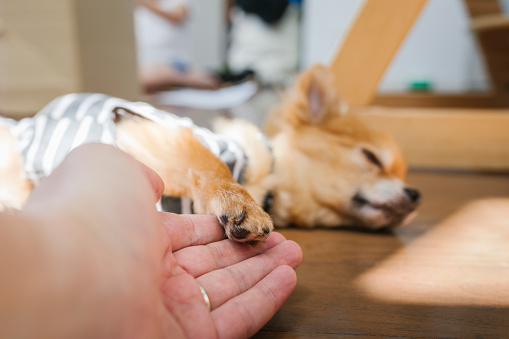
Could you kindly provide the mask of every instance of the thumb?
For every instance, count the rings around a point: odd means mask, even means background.
[[[139,167],[147,179],[153,192],[155,201],[156,202],[160,199],[164,191],[164,183],[160,176],[153,170],[139,161],[135,160],[138,163]]]

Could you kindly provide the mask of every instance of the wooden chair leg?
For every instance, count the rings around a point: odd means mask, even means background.
[[[379,81],[397,50],[427,0],[366,0],[357,18],[354,22],[330,66],[335,75],[337,88],[346,102],[353,106],[361,106],[370,104],[377,90]]]

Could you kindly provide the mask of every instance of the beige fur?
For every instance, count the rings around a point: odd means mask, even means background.
[[[307,227],[322,226],[328,227],[345,226],[356,226],[375,229],[398,225],[416,208],[417,202],[412,200],[405,191],[404,179],[407,169],[406,163],[397,145],[388,134],[365,125],[355,115],[345,112],[346,105],[342,102],[334,89],[333,79],[329,70],[322,66],[314,66],[300,76],[294,87],[286,96],[281,104],[271,115],[266,124],[267,133],[273,136],[272,143],[276,160],[275,173],[276,186],[274,204],[270,212],[274,222],[277,226],[296,225]],[[371,151],[383,165],[378,166],[368,159],[363,150]],[[356,194],[365,199],[367,203],[363,204],[354,201]]]
[[[295,225],[305,227],[322,226],[326,227],[353,226],[374,229],[397,226],[415,209],[419,199],[417,191],[407,189],[403,181],[406,171],[406,164],[397,146],[389,135],[365,125],[352,114],[346,112],[345,105],[333,89],[332,76],[324,66],[317,65],[303,73],[278,107],[271,113],[266,126],[267,134],[272,137],[273,159],[260,132],[255,126],[240,120],[221,120],[216,123],[216,131],[234,139],[243,147],[249,160],[244,187],[234,181],[227,166],[202,145],[188,129],[167,129],[150,121],[134,117],[119,117],[117,123],[116,142],[119,147],[156,171],[166,184],[164,194],[174,196],[188,196],[193,200],[196,212],[216,215],[230,238],[239,241],[264,241],[273,227],[272,219],[260,207],[269,190],[274,194],[274,200],[269,213],[277,226]],[[0,193],[0,206],[19,208],[27,198],[31,188],[22,170],[20,156],[15,151],[15,143],[7,130],[0,127],[0,157],[7,160],[0,165],[0,178],[3,187]]]
[[[227,236],[238,241],[246,241],[265,240],[273,226],[271,219],[252,198],[246,190],[233,179],[227,166],[196,139],[190,130],[186,129],[169,130],[151,121],[126,118],[118,122],[116,139],[118,147],[125,151],[156,171],[164,181],[165,187],[164,194],[174,196],[189,196],[193,201],[196,212],[216,215],[225,228]]]
[[[233,120],[219,119],[214,122],[214,131],[227,136],[238,142],[241,147],[245,150],[247,158],[250,159],[250,163],[246,169],[244,186],[250,195],[261,205],[268,191],[272,190],[275,186],[275,177],[272,171],[273,163],[272,154],[265,144],[264,137],[257,127],[246,121],[238,119]]]

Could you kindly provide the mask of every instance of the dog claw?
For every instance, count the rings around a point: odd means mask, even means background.
[[[244,210],[235,218],[231,217],[231,215],[226,213],[218,215],[218,220],[220,224],[224,227],[227,233],[228,237],[234,240],[242,242],[249,242],[254,244],[260,241],[265,241],[268,235],[271,231],[271,226],[255,227],[250,223],[246,224],[246,220],[248,219],[248,213]]]
[[[239,224],[245,219],[246,213],[245,211],[242,211],[240,215],[235,219],[235,224],[237,225]]]
[[[271,218],[244,190],[240,185],[236,184],[228,189],[231,193],[227,195],[221,194],[216,195],[218,201],[210,200],[207,201],[212,208],[206,209],[209,214],[216,215],[219,222],[224,228],[226,236],[232,240],[244,243],[249,242],[253,243],[266,241],[273,227]]]
[[[232,233],[235,238],[239,239],[243,239],[251,232],[237,225],[235,225],[232,230]]]
[[[226,226],[227,225],[229,220],[229,216],[225,214],[224,214],[219,217],[219,219],[220,223],[224,226]]]

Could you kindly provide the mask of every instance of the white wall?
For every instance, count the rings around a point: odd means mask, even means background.
[[[404,91],[410,82],[424,78],[430,81],[438,92],[457,92],[475,90],[484,90],[488,88],[488,83],[481,56],[474,39],[468,27],[469,21],[462,0],[429,0],[387,70],[380,84],[380,92]],[[302,58],[302,68],[307,67],[311,64],[317,62],[327,63],[331,60],[345,33],[361,7],[363,0],[324,0],[316,1],[307,0],[303,9]],[[509,0],[504,1],[509,5]]]
[[[301,68],[306,68],[315,63],[328,63],[332,58],[337,47],[341,42],[348,28],[353,21],[362,4],[362,0],[304,0],[302,8],[301,54]]]
[[[499,0],[499,2],[504,12],[507,13],[509,12],[509,0]]]
[[[225,19],[226,5],[225,0],[192,0],[193,8],[190,32],[191,40],[191,53],[194,65],[199,68],[211,70],[212,69],[216,70],[221,67],[225,59],[226,43],[226,23]]]

